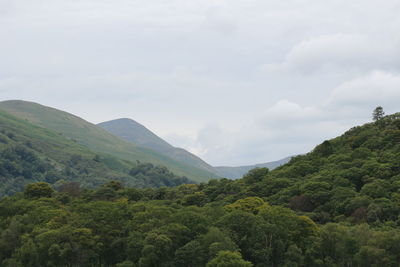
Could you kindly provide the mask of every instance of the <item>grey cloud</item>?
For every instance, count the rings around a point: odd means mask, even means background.
[[[229,13],[223,8],[219,6],[214,6],[207,9],[205,14],[206,22],[210,30],[215,30],[221,33],[226,34],[230,34],[236,31],[238,28],[235,17],[233,15]]]
[[[305,153],[309,151],[316,145],[324,140],[336,137],[355,125],[370,121],[371,111],[378,105],[383,104],[388,113],[397,112],[398,104],[400,97],[400,75],[380,71],[376,71],[367,75],[347,81],[333,89],[326,100],[311,106],[304,106],[284,99],[277,102],[265,110],[263,114],[256,120],[235,131],[224,130],[219,125],[208,126],[202,129],[196,139],[192,138],[190,142],[185,143],[186,148],[201,155],[212,162],[222,164],[227,161],[237,165],[242,164],[249,164],[256,162],[272,160],[289,155]],[[234,157],[240,154],[240,158]]]
[[[333,90],[327,101],[327,104],[334,107],[349,106],[360,108],[371,108],[381,103],[391,110],[391,112],[395,112],[399,102],[400,96],[400,75],[388,72],[380,71],[374,71],[363,76],[354,78],[353,80],[347,81]]]

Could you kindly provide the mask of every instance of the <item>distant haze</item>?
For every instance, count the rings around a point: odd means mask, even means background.
[[[173,145],[187,149],[213,165],[249,165],[281,159],[287,156],[305,153],[324,140],[334,137],[353,126],[370,120],[372,109],[381,104],[387,113],[400,112],[400,2],[396,0],[373,1],[315,0],[293,1],[239,0],[137,0],[90,0],[70,1],[48,0],[33,1],[23,0],[0,0],[0,100],[21,99],[33,101],[70,112],[94,123],[125,117],[136,120]]]

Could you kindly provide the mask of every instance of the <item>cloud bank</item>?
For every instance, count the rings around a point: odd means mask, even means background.
[[[69,111],[95,123],[120,117],[130,117],[142,123],[175,145],[187,148],[214,165],[235,165],[259,163],[309,151],[319,142],[337,135],[354,125],[369,121],[372,109],[381,104],[388,113],[399,111],[400,73],[400,5],[398,0],[373,1],[315,0],[294,1],[234,0],[174,0],[170,1],[86,0],[75,1],[43,0],[38,1],[18,0],[0,0],[0,99],[22,99],[35,101]]]

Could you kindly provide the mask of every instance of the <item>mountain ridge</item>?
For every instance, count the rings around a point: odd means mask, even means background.
[[[142,187],[178,185],[182,183],[188,183],[188,180],[177,177],[158,166],[148,166],[120,159],[111,155],[100,153],[90,150],[86,147],[51,130],[33,124],[0,110],[0,196],[12,194],[22,190],[27,183],[38,182],[47,182],[57,187],[70,182],[77,183],[84,188],[93,188],[110,181],[115,180],[129,186]],[[143,170],[145,166],[148,170]]]
[[[167,167],[173,172],[178,175],[186,177],[197,182],[206,181],[212,178],[216,178],[215,174],[177,161],[151,150],[123,140],[118,137],[113,135],[92,123],[88,122],[77,116],[60,110],[32,102],[18,100],[0,101],[0,109],[17,117],[28,120],[32,123],[51,130],[61,133],[66,137],[76,141],[81,144],[95,151],[110,154],[126,160],[133,161],[149,162],[158,165],[162,165]]]
[[[238,179],[251,170],[257,168],[267,168],[270,170],[272,170],[276,168],[289,162],[292,157],[293,156],[290,156],[285,158],[275,161],[251,165],[235,166],[215,166],[214,168],[216,169],[217,173],[223,177],[228,176],[232,179]]]
[[[115,135],[124,140],[153,150],[164,155],[174,159],[180,161],[216,174],[216,173],[213,167],[197,156],[181,148],[175,147],[170,144],[155,134],[143,125],[132,119],[126,118],[122,118],[96,124],[113,135]]]

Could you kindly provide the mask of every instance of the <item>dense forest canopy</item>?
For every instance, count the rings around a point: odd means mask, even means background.
[[[375,122],[351,129],[338,138],[325,141],[308,154],[295,157],[287,164],[271,171],[265,168],[254,169],[239,180],[220,179],[198,184],[184,184],[176,187],[140,188],[125,187],[118,181],[105,183],[96,189],[84,189],[77,183],[68,183],[56,188],[44,182],[30,184],[20,193],[4,198],[0,201],[0,266],[108,266],[127,267],[190,266],[197,267],[260,266],[400,266],[400,113],[378,118]],[[130,175],[138,175],[134,169]]]

